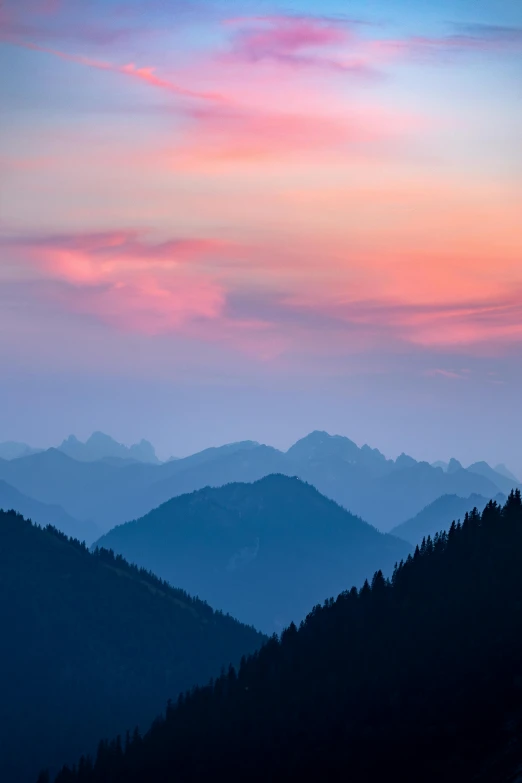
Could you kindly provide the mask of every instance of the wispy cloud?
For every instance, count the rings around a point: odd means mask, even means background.
[[[426,62],[447,59],[453,56],[460,56],[476,54],[506,54],[522,51],[522,27],[506,27],[476,24],[454,25],[452,32],[442,36],[427,36],[419,35],[401,39],[385,39],[375,40],[368,43],[369,51],[373,51],[376,57],[382,58],[383,62],[387,59],[413,59]]]
[[[179,97],[221,103],[225,101],[224,97],[217,93],[194,90],[182,86],[168,79],[159,76],[154,67],[146,66],[136,66],[133,62],[121,65],[105,61],[68,53],[63,51],[49,48],[32,43],[27,42],[15,44],[25,48],[54,56],[89,68],[116,73],[144,83],[154,88],[159,88]]]
[[[371,64],[355,54],[350,57],[350,49],[356,48],[358,38],[351,23],[323,17],[311,16],[279,16],[258,17],[228,20],[226,24],[235,30],[228,50],[221,58],[227,62],[252,62],[273,61],[287,66],[324,68],[363,75],[374,74]]]

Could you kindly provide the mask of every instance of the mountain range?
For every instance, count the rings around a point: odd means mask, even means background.
[[[411,518],[443,495],[457,495],[465,499],[474,494],[490,499],[519,485],[513,479],[492,469],[485,463],[476,463],[465,470],[455,459],[445,470],[403,455],[394,460],[386,459],[378,450],[365,446],[359,447],[347,438],[315,431],[293,445],[287,452],[249,441],[207,449],[195,455],[158,464],[113,456],[93,461],[73,459],[58,448],[8,461],[0,459],[0,478],[23,494],[45,504],[58,505],[73,518],[92,522],[104,531],[129,520],[139,518],[174,497],[210,486],[218,487],[230,482],[252,482],[271,474],[296,476],[313,485],[324,495],[383,531],[388,531]]]
[[[81,442],[72,434],[57,448],[70,457],[77,460],[91,462],[99,460],[129,460],[146,463],[159,464],[154,448],[150,442],[143,439],[138,443],[128,447],[116,441],[104,433],[98,431],[93,433],[85,443]]]
[[[145,728],[166,703],[168,698],[207,680],[258,647],[265,638],[255,630],[240,623],[148,573],[103,550],[93,553],[52,528],[38,528],[14,513],[0,512],[0,627],[3,633],[0,648],[0,779],[6,783],[28,783],[35,780],[41,767],[57,770],[64,761],[95,750],[99,737],[133,731],[136,725]]]
[[[268,633],[279,632],[292,621],[301,621],[313,605],[327,596],[335,596],[348,584],[360,585],[378,568],[391,575],[394,565],[413,551],[405,541],[382,533],[322,495],[313,487],[296,478],[279,475],[270,475],[252,484],[236,483],[216,488],[207,488],[171,499],[142,518],[114,528],[97,542],[160,576]]]
[[[135,736],[123,750],[117,740],[101,742],[95,761],[83,758],[75,770],[63,769],[55,783],[156,782],[226,780],[230,783],[298,780],[367,781],[401,780],[405,783],[514,783],[519,780],[522,755],[522,632],[520,558],[522,547],[522,502],[519,490],[511,493],[504,507],[490,501],[481,514],[476,510],[443,534],[427,541],[386,580],[380,570],[359,589],[349,589],[313,609],[299,628],[292,622],[279,637],[272,637],[261,649],[204,686],[181,695],[143,736]]]

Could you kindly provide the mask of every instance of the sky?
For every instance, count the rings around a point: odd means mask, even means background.
[[[165,458],[240,439],[253,439],[285,448],[314,428],[342,434],[395,456],[404,451],[419,459],[505,462],[522,476],[522,231],[522,5],[514,0],[396,0],[271,2],[256,0],[0,0],[0,440],[15,439],[46,447],[73,433],[84,438],[100,428],[125,443],[149,437]]]

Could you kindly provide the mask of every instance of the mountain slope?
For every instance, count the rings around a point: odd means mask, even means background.
[[[494,467],[495,472],[509,479],[516,484],[521,484],[522,482],[503,464],[499,464]]]
[[[481,515],[473,514],[400,565],[389,584],[379,572],[361,591],[351,590],[313,610],[299,629],[292,624],[279,639],[272,639],[256,654],[206,687],[179,699],[142,739],[136,738],[123,754],[116,744],[102,744],[95,767],[84,761],[80,775],[64,771],[55,783],[99,783],[114,780],[124,783],[225,780],[229,783],[300,780],[354,781],[358,783],[399,780],[405,783],[499,783],[515,779],[516,762],[522,758],[522,684],[520,666],[522,655],[522,581],[520,575],[522,544],[522,503],[520,493],[511,495],[503,509],[491,502]]]
[[[172,499],[140,519],[115,528],[99,540],[100,544],[178,584],[245,621],[269,632],[280,629],[293,619],[301,619],[312,604],[324,596],[337,594],[347,582],[359,584],[379,566],[389,573],[396,562],[410,553],[409,545],[393,537],[384,535],[321,495],[312,487],[295,478],[279,475],[271,475],[253,484],[231,484],[216,489],[208,488]]]
[[[41,526],[52,525],[67,535],[90,544],[100,535],[100,531],[93,523],[78,521],[65,512],[61,507],[42,503],[24,495],[0,479],[0,510],[6,511],[13,510],[21,514]]]
[[[468,471],[482,476],[493,482],[506,495],[516,488],[521,488],[520,483],[512,477],[506,476],[490,467],[486,462],[482,461],[474,463],[467,468]]]
[[[263,641],[260,634],[164,583],[103,551],[94,555],[56,531],[37,528],[16,514],[0,512],[0,626],[3,635],[0,650],[0,780],[15,783],[35,780],[40,767],[55,765],[95,748],[99,736],[132,730],[136,724],[146,725],[163,706],[167,698],[210,677],[246,652],[252,651]]]
[[[134,515],[141,492],[157,478],[161,466],[130,462],[125,466],[112,464],[108,461],[80,462],[55,449],[50,449],[44,452],[12,461],[0,461],[0,478],[25,494],[44,503],[61,505],[72,517],[91,519],[103,530]]]
[[[206,450],[190,457],[158,465],[148,464],[112,458],[92,462],[73,459],[57,449],[50,449],[44,452],[12,461],[0,461],[0,477],[21,492],[44,503],[60,505],[73,517],[91,519],[103,530],[145,514],[171,497],[212,484],[222,484],[237,479],[254,480],[268,474],[278,467],[278,455],[283,456],[276,450],[246,442]]]
[[[382,530],[387,531],[418,513],[423,508],[444,494],[456,494],[462,497],[477,493],[492,498],[501,490],[490,478],[464,469],[455,463],[451,471],[446,472],[425,462],[417,462],[403,454],[396,460],[387,460],[378,450],[367,447],[359,448],[348,439],[331,436],[323,432],[314,432],[295,444],[287,453],[293,464],[293,473],[312,484],[322,493]]]
[[[20,457],[27,456],[42,451],[39,449],[34,449],[25,443],[10,441],[0,443],[0,459],[9,460],[16,459]]]
[[[490,500],[480,495],[474,494],[465,499],[454,495],[443,495],[425,508],[412,518],[392,529],[391,534],[403,539],[414,545],[420,544],[423,538],[429,536],[433,537],[437,533],[448,530],[453,521],[461,521],[467,512],[471,512],[476,507],[481,513]],[[505,495],[499,494],[493,499],[500,504],[504,503],[506,499]]]

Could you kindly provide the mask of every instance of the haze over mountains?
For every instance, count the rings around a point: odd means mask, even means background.
[[[185,458],[158,463],[153,447],[145,442],[128,448],[101,434],[95,434],[83,445],[73,438],[67,439],[60,447],[9,460],[0,460],[0,479],[27,497],[45,504],[60,506],[64,513],[81,522],[95,525],[104,532],[128,520],[139,518],[173,497],[211,486],[220,486],[232,482],[252,482],[274,473],[298,477],[314,486],[324,495],[383,531],[388,531],[411,518],[443,495],[456,495],[464,499],[474,494],[490,499],[519,485],[505,470],[495,471],[485,463],[477,462],[465,469],[455,460],[438,468],[403,454],[395,460],[387,459],[378,450],[365,446],[359,447],[348,438],[315,431],[283,452],[269,446],[248,441],[208,449]]]
[[[255,650],[264,641],[261,634],[180,591],[104,552],[93,554],[54,530],[37,528],[16,514],[0,512],[0,627],[3,635],[0,647],[0,779],[4,783],[34,782],[41,767],[59,768],[65,761],[86,752],[93,753],[101,736],[133,731],[137,723],[144,730],[170,697],[176,698],[179,692],[219,674],[221,668],[240,661],[241,656]]]
[[[84,444],[71,437],[61,447],[0,460],[0,506],[21,511],[41,525],[51,522],[76,538],[98,543],[93,553],[55,530],[36,527],[14,513],[0,513],[0,624],[8,639],[0,654],[0,686],[5,700],[0,709],[0,729],[7,741],[0,755],[0,775],[15,783],[33,783],[38,768],[48,766],[55,771],[62,762],[93,752],[97,740],[149,723],[171,696],[218,677],[207,689],[211,706],[215,687],[227,693],[237,678],[236,671],[220,677],[219,672],[263,643],[262,633],[283,633],[280,644],[283,664],[269,664],[265,672],[275,705],[289,675],[290,645],[302,620],[304,629],[313,628],[310,650],[318,646],[314,607],[326,600],[329,609],[340,604],[334,598],[354,585],[351,595],[363,597],[409,579],[411,564],[427,553],[442,552],[455,532],[452,519],[464,519],[459,546],[465,558],[467,529],[480,536],[480,523],[469,525],[467,512],[476,507],[491,517],[505,519],[491,498],[503,503],[508,493],[517,518],[520,495],[510,493],[514,480],[506,469],[498,472],[482,461],[465,468],[456,460],[436,467],[403,454],[395,460],[386,459],[379,451],[324,432],[312,432],[285,452],[251,441],[229,444],[160,464],[148,444],[127,448],[97,433]],[[365,611],[359,603],[347,616],[339,653],[355,672],[373,659],[364,642]],[[388,648],[388,635],[396,632],[377,611],[372,620],[373,643]],[[150,761],[147,751],[135,768],[138,783],[164,773]],[[337,690],[343,679],[339,671],[328,685],[313,665],[314,703],[322,688]],[[337,655],[334,640],[338,631],[327,622],[323,629],[327,652],[318,649],[318,656]],[[271,716],[257,728],[293,745]],[[377,659],[368,674],[371,693],[384,687],[379,678],[372,684]],[[110,752],[122,762],[124,748],[116,742]],[[400,665],[393,657],[389,674],[401,678]],[[450,533],[430,539],[419,549],[414,546],[441,529]],[[285,696],[281,703],[283,720],[292,720]],[[262,687],[256,673],[251,681],[252,697]],[[349,643],[360,649],[352,661],[346,647]],[[392,713],[395,695],[386,693],[385,701]],[[365,715],[369,733],[375,730],[372,716]],[[27,735],[34,737],[29,754],[24,749]],[[408,679],[404,698],[414,701]],[[124,743],[127,751],[138,746],[136,740]],[[243,721],[242,705],[231,708]],[[519,535],[508,526],[501,535]],[[159,753],[170,758],[160,739]],[[297,720],[295,731],[307,733]],[[366,581],[378,574],[371,589]],[[487,547],[496,539],[487,533]],[[202,765],[203,779],[210,770]]]
[[[45,504],[24,495],[4,481],[0,480],[0,509],[7,510],[15,510],[27,518],[37,521],[42,526],[52,525],[67,535],[82,541],[92,541],[100,535],[100,531],[94,523],[87,521],[79,521],[68,514],[60,506]]]
[[[279,632],[293,620],[299,623],[315,603],[342,591],[347,584],[359,586],[380,567],[387,574],[391,574],[394,564],[407,557],[412,550],[403,540],[381,533],[298,479],[280,475],[271,475],[252,484],[231,484],[215,489],[208,488],[174,498],[140,519],[115,528],[96,543],[121,554],[128,560],[146,568],[238,618],[268,633]]]

